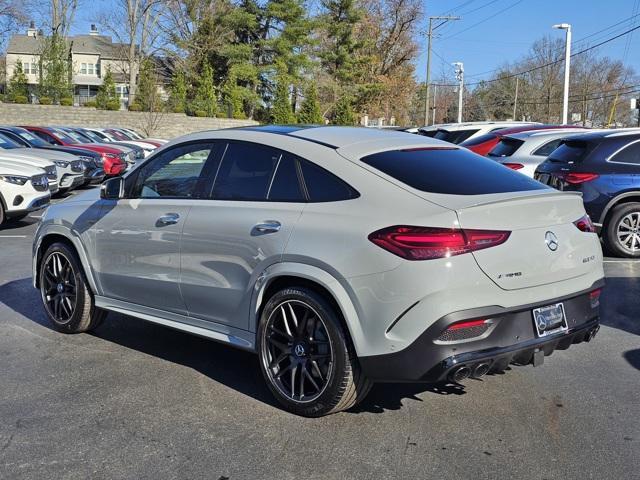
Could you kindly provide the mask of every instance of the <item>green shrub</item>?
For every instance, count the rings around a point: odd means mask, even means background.
[[[96,101],[90,100],[92,101],[89,101],[85,102],[83,106],[85,107],[96,108]]]
[[[106,109],[112,111],[116,111],[120,109],[120,101],[118,100],[109,100],[106,105]]]
[[[208,115],[206,111],[204,110],[195,110],[194,115],[197,117],[207,117]]]
[[[51,98],[46,96],[44,96],[39,98],[39,103],[42,105],[52,105],[53,102]]]
[[[185,113],[185,109],[184,106],[180,105],[177,105],[172,108],[173,113]]]
[[[14,102],[17,104],[27,104],[28,102],[28,100],[26,96],[20,95],[16,95],[14,98]]]
[[[73,99],[69,97],[63,97],[65,98],[61,98],[60,103],[61,106],[72,106],[73,104]]]
[[[142,111],[142,108],[140,104],[136,103],[133,103],[129,105],[128,108],[129,111],[138,112]]]

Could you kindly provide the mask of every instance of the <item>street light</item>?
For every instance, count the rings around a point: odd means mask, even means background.
[[[563,117],[562,124],[568,124],[568,106],[569,86],[570,68],[571,46],[571,25],[567,23],[559,24],[553,25],[552,28],[557,29],[566,30],[565,49],[565,65],[564,82],[563,105]]]
[[[459,83],[458,90],[459,88],[458,103],[458,116],[457,123],[462,123],[463,94],[464,80],[464,67],[462,62],[456,62],[452,64],[456,69],[455,71],[456,77]]]

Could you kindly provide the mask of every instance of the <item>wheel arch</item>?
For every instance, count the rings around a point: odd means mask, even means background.
[[[617,206],[621,204],[635,202],[640,202],[640,190],[622,193],[618,195],[610,200],[606,205],[599,219],[599,223],[604,226],[610,215],[613,209]]]
[[[266,270],[259,278],[255,285],[252,305],[249,329],[257,333],[257,328],[263,308],[274,293],[284,288],[294,286],[304,287],[312,290],[322,296],[336,309],[357,354],[365,338],[362,331],[358,304],[345,281],[341,281],[325,270],[313,265],[290,263],[279,263]]]
[[[33,270],[33,281],[34,287],[39,288],[39,271],[43,255],[50,246],[55,243],[61,243],[65,244],[73,250],[77,255],[93,294],[98,294],[97,286],[93,277],[92,270],[88,267],[89,265],[87,256],[78,238],[61,229],[54,228],[44,232],[39,232],[36,243],[34,247]]]

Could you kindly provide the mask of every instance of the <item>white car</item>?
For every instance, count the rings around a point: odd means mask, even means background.
[[[59,190],[57,167],[53,162],[33,156],[13,153],[5,150],[0,150],[0,161],[13,164],[22,165],[38,168],[43,170],[47,176],[49,189],[51,194],[56,194]]]
[[[82,130],[89,133],[87,134],[92,136],[93,141],[109,143],[113,142],[118,143],[120,142],[124,144],[137,146],[143,149],[145,158],[155,151],[157,147],[155,145],[139,140],[120,140],[116,138],[103,128],[84,127]]]
[[[376,129],[341,127],[264,126],[208,131],[188,135],[172,141],[127,174],[48,209],[33,240],[33,277],[52,325],[66,334],[92,330],[109,311],[136,317],[257,353],[266,384],[285,408],[302,415],[319,416],[350,408],[366,395],[374,381],[453,382],[505,370],[511,363],[540,365],[554,350],[592,339],[599,327],[599,297],[604,275],[600,242],[585,212],[580,195],[560,192],[465,149],[417,135]]]
[[[538,125],[541,123],[535,122],[507,121],[485,121],[481,122],[469,122],[434,125],[427,127],[421,127],[418,133],[422,135],[434,138],[455,144],[459,144],[465,141],[496,130],[506,128],[530,125]]]
[[[41,169],[32,166],[17,164],[0,160],[0,226],[8,220],[18,220],[23,218],[31,212],[39,210],[48,206],[50,199],[49,185],[46,173]]]
[[[49,175],[49,181],[52,194],[57,191],[64,192],[72,189],[83,184],[85,181],[84,173],[86,168],[86,162],[75,155],[60,151],[40,149],[26,148],[18,144],[12,139],[8,137],[4,134],[0,132],[0,157],[8,159],[22,159],[26,157],[30,159],[34,158],[54,163],[57,175],[57,179]],[[50,164],[46,167],[50,170]],[[14,155],[20,155],[16,158]]]

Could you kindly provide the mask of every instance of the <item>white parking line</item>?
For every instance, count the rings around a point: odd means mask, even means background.
[[[27,238],[27,236],[25,235],[0,235],[0,238]]]
[[[29,215],[29,217],[34,218],[41,218],[44,216],[42,215]]]
[[[640,263],[640,260],[603,260],[603,263]]]

